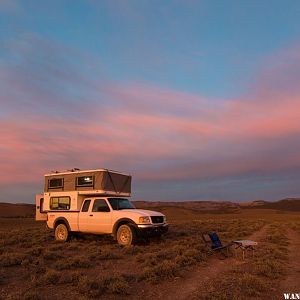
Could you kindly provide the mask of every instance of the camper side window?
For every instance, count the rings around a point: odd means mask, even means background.
[[[69,210],[70,208],[70,197],[63,196],[61,197],[51,197],[50,200],[50,210]]]
[[[76,186],[79,187],[93,187],[94,183],[94,179],[93,176],[80,176],[82,177],[77,177],[76,180]]]
[[[63,178],[52,178],[54,179],[50,179],[48,182],[48,187],[49,189],[54,188],[62,188],[63,186]]]

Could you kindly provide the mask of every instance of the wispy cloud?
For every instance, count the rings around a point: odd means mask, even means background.
[[[1,12],[10,13],[19,13],[23,11],[22,7],[19,2],[20,1],[14,0],[0,0],[0,14]]]
[[[232,100],[208,99],[197,95],[150,85],[145,82],[118,83],[108,79],[102,74],[89,73],[89,60],[68,48],[50,41],[30,36],[9,45],[15,59],[0,64],[0,76],[1,80],[0,101],[2,108],[0,124],[0,152],[1,182],[7,184],[13,180],[21,183],[38,181],[43,173],[53,169],[61,169],[73,167],[96,167],[103,166],[128,171],[134,174],[137,181],[154,182],[158,179],[167,181],[215,178],[222,178],[255,174],[282,173],[300,167],[299,151],[300,141],[300,92],[297,88],[300,77],[300,67],[297,53],[290,50],[280,56],[285,57],[281,63],[263,68],[262,74],[258,74],[259,81],[247,96]]]

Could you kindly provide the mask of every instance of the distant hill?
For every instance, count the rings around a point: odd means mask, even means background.
[[[300,198],[288,198],[273,202],[262,200],[257,200],[250,202],[242,203],[237,203],[226,201],[200,201],[172,202],[134,201],[135,206],[139,208],[144,208],[153,209],[156,207],[178,207],[192,210],[196,211],[207,212],[216,212],[224,213],[237,212],[241,209],[249,208],[258,209],[270,209],[290,211],[300,211]]]
[[[255,208],[268,209],[272,209],[288,211],[300,211],[300,198],[287,198],[275,202],[271,202],[262,200],[253,201],[248,203],[240,204],[241,208]]]
[[[272,202],[268,203],[265,204],[265,207],[268,208],[278,209],[283,210],[296,211],[300,211],[300,199],[298,198],[287,198],[273,203]]]
[[[134,205],[138,208],[157,210],[168,208],[178,208],[195,212],[210,213],[234,213],[238,212],[242,209],[271,209],[287,211],[300,211],[300,198],[287,198],[275,202],[271,202],[262,200],[258,200],[244,203],[237,203],[226,201],[192,201],[170,202],[148,201],[133,201]],[[15,217],[34,217],[35,213],[35,204],[16,204],[0,202],[0,217],[10,218]]]
[[[255,201],[240,203],[240,206],[243,207],[255,207],[262,206],[268,203],[268,201],[262,200],[255,200]]]
[[[35,205],[31,204],[16,204],[6,203],[0,202],[0,217],[4,217],[8,218],[15,217],[33,217],[35,213]]]
[[[195,211],[208,212],[206,213],[213,212],[217,212],[224,213],[235,212],[239,210],[240,210],[240,208],[239,204],[227,201],[189,201],[173,202],[141,201],[134,201],[135,206],[138,208],[143,208],[154,209],[158,207],[177,207],[191,210]]]

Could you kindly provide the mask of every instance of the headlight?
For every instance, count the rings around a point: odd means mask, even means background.
[[[151,223],[151,220],[149,216],[145,216],[143,217],[139,217],[139,223],[142,223],[147,224]]]
[[[163,217],[163,222],[166,223],[167,221],[166,216]]]

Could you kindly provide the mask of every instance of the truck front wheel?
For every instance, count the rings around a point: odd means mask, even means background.
[[[117,231],[117,238],[118,244],[125,246],[128,246],[134,243],[136,239],[136,233],[134,229],[130,225],[126,224],[124,224],[119,227]]]
[[[69,234],[67,226],[64,224],[58,224],[60,225],[56,226],[55,231],[55,239],[60,242],[64,242],[68,240]]]

